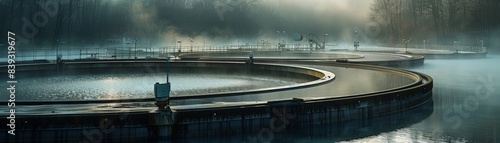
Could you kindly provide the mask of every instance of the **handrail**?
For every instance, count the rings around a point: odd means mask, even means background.
[[[219,53],[236,52],[247,51],[251,52],[260,51],[306,51],[317,50],[312,48],[307,44],[296,43],[298,44],[289,43],[291,44],[284,44],[285,48],[280,48],[276,45],[268,44],[244,45],[230,45],[208,46],[165,46],[153,48],[148,46],[134,47],[117,47],[95,48],[81,48],[59,49],[27,48],[22,48],[16,49],[16,61],[29,61],[44,60],[55,61],[57,58],[57,54],[62,55],[62,60],[104,60],[135,59],[148,59],[172,57],[176,57],[183,54],[200,53]],[[8,58],[5,55],[0,55],[0,60]],[[0,49],[0,52],[7,52],[6,49]]]

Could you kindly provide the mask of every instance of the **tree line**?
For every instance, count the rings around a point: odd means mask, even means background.
[[[437,44],[449,44],[455,41],[462,41],[462,43],[472,45],[476,44],[482,39],[487,39],[500,31],[500,1],[496,0],[374,0],[371,7],[370,21],[378,23],[381,27],[382,31],[378,38],[387,43],[396,44],[400,43],[404,40],[420,41],[427,40]]]
[[[217,29],[238,28],[234,31],[243,31],[254,29],[250,26],[242,26],[238,27],[237,25],[248,25],[253,22],[244,18],[246,12],[251,8],[258,8],[255,3],[255,0],[243,0],[235,5],[231,6],[232,10],[225,13],[226,19],[221,20],[217,14],[217,8],[226,8],[231,1],[200,0],[96,0],[0,0],[0,31],[13,31],[19,33],[27,31],[28,36],[22,37],[29,41],[28,44],[32,46],[44,45],[47,47],[54,47],[62,42],[83,46],[91,43],[96,44],[105,42],[109,38],[134,37],[140,37],[144,39],[150,39],[154,41],[161,41],[166,29],[173,27],[177,32],[187,35],[196,35],[203,32],[209,35],[216,35],[221,33]],[[36,34],[32,34],[35,29]],[[3,33],[0,38],[5,36]]]

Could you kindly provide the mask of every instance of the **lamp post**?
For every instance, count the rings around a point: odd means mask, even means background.
[[[179,55],[180,54],[182,46],[182,41],[181,40],[177,40],[177,44],[179,45],[178,50]]]
[[[456,47],[457,41],[455,41],[454,40],[453,45],[454,50],[456,50]]]
[[[192,43],[193,45],[193,39],[191,38],[189,38],[190,42],[190,52],[194,51],[193,50]]]
[[[182,42],[182,40],[177,40],[177,44],[175,45],[179,44],[179,49],[177,49],[177,57],[181,54]]]
[[[59,41],[57,38],[56,42],[57,46],[56,44],[56,58],[58,62],[58,53],[59,45]]]
[[[136,60],[137,58],[137,44],[138,38],[135,38],[134,45],[134,50],[135,48],[134,56]]]
[[[405,53],[408,53],[408,46],[407,48],[408,42],[411,40],[404,40],[405,44]]]
[[[67,43],[65,42],[59,42],[58,38],[57,40],[56,47],[56,61],[59,62],[60,62],[60,61],[62,58],[62,54],[59,54],[59,48],[61,45],[65,45]]]
[[[286,35],[286,31],[285,30],[281,31],[283,32],[283,46],[284,44],[283,48],[286,44],[286,40],[285,42],[287,36]]]
[[[480,40],[481,44],[481,48],[485,47],[484,46],[484,41],[482,40]]]
[[[426,40],[423,40],[424,45],[424,49],[426,49]]]
[[[63,56],[59,54],[59,48],[61,45],[65,45],[67,43],[65,42],[59,42],[58,38],[56,41],[56,59],[60,60],[62,57]]]
[[[281,40],[280,35],[280,31],[279,30],[275,32],[277,32],[277,36],[278,40],[277,42],[279,47],[279,44]]]
[[[405,48],[406,48],[405,52],[408,53],[407,47],[408,41],[405,41]]]
[[[460,45],[461,41],[454,41],[454,49],[458,54],[458,49],[457,48],[459,43]]]
[[[359,36],[357,31],[353,31],[355,32],[354,43],[355,51],[357,51],[357,49],[359,46]]]
[[[326,47],[326,36],[328,36],[328,33],[325,33],[324,35],[323,46],[324,50]]]

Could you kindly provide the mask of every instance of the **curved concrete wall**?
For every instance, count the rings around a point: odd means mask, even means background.
[[[212,108],[181,110],[174,111],[173,122],[173,128],[175,131],[172,136],[179,136],[183,137],[192,136],[208,136],[216,134],[225,134],[229,130],[238,130],[242,132],[251,132],[252,125],[257,125],[261,127],[269,127],[274,125],[268,121],[278,118],[275,111],[286,111],[286,116],[294,116],[292,128],[294,126],[298,129],[308,126],[335,123],[341,123],[353,120],[360,120],[365,121],[420,107],[428,102],[432,102],[432,93],[433,81],[431,77],[422,74],[416,73],[422,80],[417,84],[401,89],[371,94],[353,96],[329,98],[302,101],[298,100],[294,100],[282,101],[282,104],[275,104],[271,103],[246,106]],[[376,66],[362,65],[354,65],[344,64],[344,66],[363,68],[377,68]],[[381,71],[390,69],[378,67]]]
[[[127,72],[136,71],[142,71],[151,70],[155,72],[165,72],[165,61],[154,60],[156,61],[101,61],[79,62],[64,62],[63,64],[59,65],[55,63],[48,63],[30,64],[16,65],[16,73],[22,76],[24,72],[33,72],[42,73],[46,75],[68,74],[81,73],[104,72],[109,72],[110,69],[118,69],[113,71],[121,71],[127,68]],[[202,69],[205,71],[211,71],[215,70],[220,71],[243,72],[247,70],[260,70],[293,73],[314,77],[318,79],[328,75],[321,71],[310,68],[293,66],[288,66],[276,64],[246,64],[239,62],[187,62],[179,61],[181,62],[171,61],[170,64],[172,70],[179,68],[197,68]],[[0,73],[6,73],[7,65],[1,65],[0,68],[1,69]],[[283,75],[287,73],[279,73]]]

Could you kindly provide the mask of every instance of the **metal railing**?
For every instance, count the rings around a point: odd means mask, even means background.
[[[16,48],[16,61],[57,60],[57,54],[61,55],[63,60],[95,60],[118,59],[136,59],[159,58],[174,57],[189,53],[213,53],[236,52],[245,52],[268,51],[311,51],[316,49],[308,44],[288,44],[283,48],[278,48],[278,46],[273,44],[261,44],[257,45],[232,45],[210,46],[168,46],[152,48],[148,46],[140,47],[119,47],[97,48],[70,48],[48,49],[40,49],[34,48],[26,49]],[[0,54],[0,61],[7,61],[7,54]],[[5,53],[9,50],[2,48],[0,52]]]
[[[263,43],[264,44],[244,45],[227,45],[205,46],[170,46],[156,47],[154,48],[149,46],[141,45],[137,47],[133,46],[124,47],[118,46],[103,48],[78,48],[76,49],[64,47],[57,49],[41,49],[33,48],[29,49],[19,48],[16,49],[16,61],[56,60],[58,54],[62,55],[62,60],[85,60],[87,59],[92,60],[121,59],[134,59],[161,58],[182,56],[182,54],[199,53],[213,53],[236,52],[246,52],[269,51],[315,51],[317,47],[313,47],[309,44],[292,43],[286,44],[284,48],[280,48],[277,44]],[[472,46],[440,45],[408,44],[408,48],[412,50],[418,49],[427,50],[435,50],[460,51],[482,53],[486,52],[486,47]],[[362,48],[395,48],[404,49],[406,45],[392,45],[384,47],[383,45],[363,45]],[[0,54],[0,61],[7,61],[7,54]],[[0,52],[7,53],[8,49],[1,47]],[[332,48],[338,47],[340,46],[333,46]]]
[[[412,49],[432,50],[440,50],[457,51],[474,52],[479,53],[483,53],[487,51],[487,48],[485,47],[478,46],[474,46],[454,45],[443,45],[423,44],[409,44],[408,43],[407,48]],[[398,48],[406,48],[406,45],[404,44],[386,45],[382,44],[377,46],[379,47]]]

